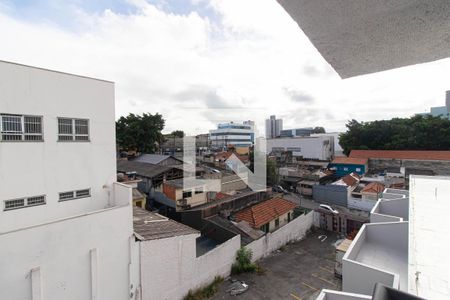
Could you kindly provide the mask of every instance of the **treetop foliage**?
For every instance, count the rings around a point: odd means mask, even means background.
[[[340,134],[340,144],[344,150],[344,154],[348,155],[351,150],[450,150],[450,120],[439,117],[417,115],[410,118],[396,118],[389,120],[380,120],[369,122],[359,122],[353,119],[346,124],[347,132]]]
[[[127,117],[122,116],[116,123],[116,139],[119,148],[126,150],[136,150],[143,153],[154,153],[159,145],[163,140],[163,136],[161,132],[165,126],[165,121],[161,115],[157,113],[153,115],[149,113],[143,113],[143,116],[130,113]]]

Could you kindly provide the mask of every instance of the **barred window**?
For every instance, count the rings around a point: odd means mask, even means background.
[[[28,116],[18,115],[0,114],[0,141],[43,141],[42,116]]]
[[[89,188],[87,189],[82,189],[80,190],[63,192],[59,193],[59,201],[64,201],[82,198],[89,197],[90,197],[90,190]]]
[[[65,192],[59,193],[59,200],[62,201],[74,199],[74,192],[72,191],[68,192]]]
[[[6,210],[10,210],[18,208],[25,207],[25,199],[15,199],[13,200],[5,200],[4,203],[5,204],[4,208],[5,212]]]
[[[21,208],[29,207],[31,206],[44,205],[46,204],[46,197],[45,195],[41,195],[39,196],[34,196],[26,198],[7,200],[4,201],[4,209],[5,211],[10,210]]]
[[[58,141],[89,141],[89,120],[85,119],[60,118],[58,119]]]
[[[39,196],[31,197],[27,198],[27,206],[30,206],[41,205],[45,204],[45,195],[43,195]]]
[[[76,192],[76,196],[77,198],[88,197],[90,196],[90,189],[85,189],[81,190],[77,190]]]

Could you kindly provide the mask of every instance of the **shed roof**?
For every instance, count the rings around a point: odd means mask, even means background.
[[[195,234],[199,234],[200,232],[190,227],[167,218],[156,213],[150,212],[141,208],[137,207],[133,207],[133,223],[134,231],[140,240],[150,240],[166,238],[184,235]]]
[[[258,228],[294,209],[297,205],[290,201],[280,198],[273,198],[257,204],[250,207],[242,210],[238,212],[235,216],[237,221],[245,221],[254,228]]]
[[[366,193],[371,193],[378,194],[383,192],[385,188],[385,187],[382,183],[376,182],[371,182],[362,189],[361,192]]]
[[[149,178],[152,178],[172,169],[174,167],[167,166],[163,166],[146,163],[134,161],[118,160],[117,163],[117,172],[136,172],[138,175]]]
[[[349,157],[352,158],[373,158],[396,159],[400,159],[423,160],[450,160],[450,151],[430,151],[422,150],[424,151],[416,150],[352,150]]]
[[[350,164],[365,165],[368,163],[368,159],[366,158],[362,158],[344,157],[335,157],[335,158],[332,162],[332,164]]]
[[[154,164],[158,164],[167,159],[172,158],[177,161],[182,162],[181,160],[170,155],[150,154],[143,154],[133,159],[133,161],[145,163]]]

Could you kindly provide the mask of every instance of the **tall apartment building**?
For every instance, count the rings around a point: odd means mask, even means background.
[[[209,137],[212,149],[222,149],[226,148],[230,146],[239,147],[248,147],[254,144],[254,121],[245,121],[241,123],[232,122],[219,124],[216,130],[210,130]]]
[[[272,138],[279,137],[283,128],[283,123],[282,119],[276,119],[276,117],[275,115],[271,115],[270,118],[265,121],[266,138]]]
[[[446,104],[445,106],[433,107],[430,108],[430,112],[428,113],[422,113],[418,114],[421,115],[425,116],[430,115],[436,117],[440,116],[440,117],[449,119],[450,121],[450,91],[446,91]]]
[[[132,271],[131,252],[133,230],[132,226],[131,187],[116,182],[114,98],[114,84],[111,82],[0,61],[0,276],[0,299],[58,300],[63,299],[130,299],[136,292]]]

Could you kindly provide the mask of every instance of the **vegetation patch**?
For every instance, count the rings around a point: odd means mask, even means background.
[[[202,300],[211,298],[217,291],[218,290],[218,286],[222,283],[224,279],[220,276],[216,276],[212,282],[206,286],[202,288],[194,290],[194,291],[190,290],[188,294],[184,297],[184,300]]]
[[[231,272],[232,274],[251,273],[255,272],[257,269],[257,265],[251,262],[252,254],[252,250],[244,247],[241,247],[237,252],[236,257],[236,261],[232,266]]]

